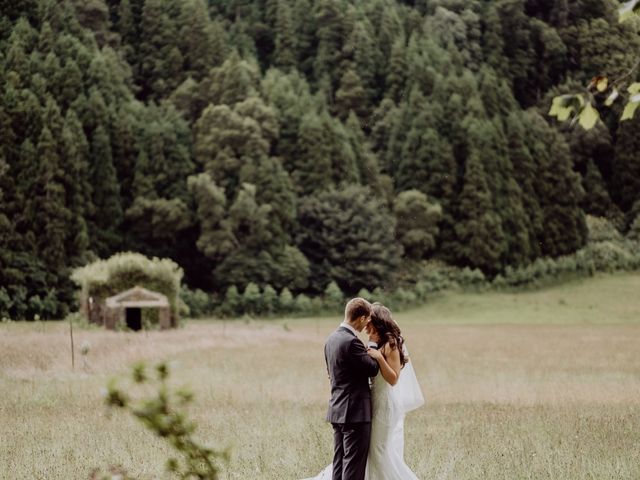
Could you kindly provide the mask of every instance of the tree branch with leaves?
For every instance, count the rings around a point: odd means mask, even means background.
[[[640,82],[628,83],[634,76],[640,66],[640,59],[638,59],[630,70],[619,78],[613,80],[603,75],[594,76],[583,93],[573,93],[556,96],[553,100],[548,114],[555,117],[562,122],[570,120],[572,126],[577,122],[586,130],[592,129],[600,118],[600,113],[595,106],[601,105],[611,107],[622,98],[626,98],[627,102],[620,119],[622,121],[633,119],[636,110],[640,104]],[[623,22],[640,14],[640,0],[630,0],[622,5],[619,10],[619,21]],[[626,90],[626,94],[620,93]]]

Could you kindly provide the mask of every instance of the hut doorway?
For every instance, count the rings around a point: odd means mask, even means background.
[[[174,327],[170,305],[167,297],[159,292],[155,292],[139,287],[134,287],[111,297],[107,298],[105,302],[106,309],[104,325],[108,328],[114,329],[118,325],[125,325],[130,329],[134,331],[140,331],[142,328],[142,309],[154,308],[158,309],[157,321],[159,328],[164,329]]]
[[[139,331],[142,327],[142,312],[141,308],[126,308],[126,323],[127,327],[134,331]]]

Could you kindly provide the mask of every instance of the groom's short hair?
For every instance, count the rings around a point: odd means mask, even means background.
[[[362,298],[358,297],[350,300],[347,304],[345,308],[345,318],[347,321],[352,322],[358,318],[362,316],[369,316],[371,313],[371,304],[366,300]]]

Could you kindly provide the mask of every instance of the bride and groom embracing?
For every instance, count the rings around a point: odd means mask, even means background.
[[[417,480],[416,476],[404,462],[404,418],[406,413],[422,405],[424,400],[413,369],[403,337],[388,308],[379,303],[372,304],[361,298],[354,298],[346,304],[344,321],[328,338],[325,344],[325,358],[331,385],[331,396],[326,420],[332,424],[334,432],[334,461],[312,480]],[[357,333],[364,330],[369,336],[369,349],[358,338]]]

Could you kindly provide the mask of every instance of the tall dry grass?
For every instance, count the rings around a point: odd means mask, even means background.
[[[619,288],[618,277],[603,277],[584,284],[584,301],[593,304],[588,323],[580,322],[581,308],[570,308],[580,297],[580,285],[569,294],[556,289],[513,297],[512,314],[518,318],[542,317],[537,324],[493,324],[483,319],[504,316],[504,294],[482,296],[448,295],[419,310],[398,315],[428,404],[407,416],[405,458],[420,479],[639,479],[640,475],[640,321],[625,313],[617,324],[611,319],[613,300],[604,298]],[[76,344],[91,342],[86,369],[71,370],[66,326],[62,324],[0,324],[0,479],[83,479],[93,467],[121,463],[133,473],[150,478],[163,478],[163,464],[170,451],[135,421],[120,414],[109,416],[102,406],[100,391],[110,376],[121,374],[136,360],[170,359],[173,363],[173,382],[190,385],[197,396],[192,414],[198,421],[201,438],[215,446],[233,445],[234,457],[225,477],[229,479],[297,479],[315,474],[331,460],[331,428],[323,422],[328,388],[322,353],[323,340],[339,319],[316,319],[281,322],[233,322],[224,329],[221,322],[190,322],[186,328],[172,332],[128,333],[92,330],[76,332]],[[544,325],[545,315],[553,317],[558,307],[567,308],[567,325]],[[621,311],[640,311],[640,299],[626,295],[617,299],[626,306]],[[604,325],[593,324],[600,306]],[[546,298],[559,295],[565,300],[564,306]],[[481,302],[483,309],[466,308],[467,303]],[[457,309],[465,316],[446,321]],[[625,283],[640,282],[640,277],[626,277]]]

